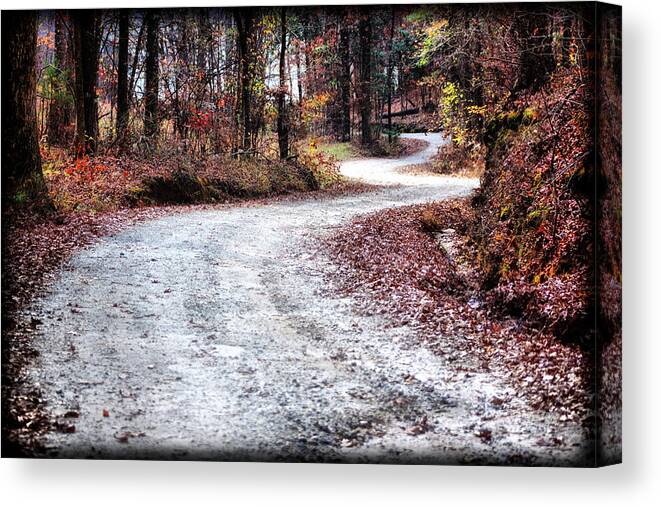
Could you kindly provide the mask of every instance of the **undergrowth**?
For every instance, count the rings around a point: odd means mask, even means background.
[[[241,160],[222,155],[193,157],[182,153],[156,153],[147,159],[138,155],[119,156],[108,154],[72,158],[56,150],[44,151],[44,173],[55,208],[60,212],[83,211],[101,211],[146,205],[216,203],[238,198],[263,197],[328,188],[338,183],[341,179],[336,162],[322,154],[315,156],[305,154],[288,161],[272,160],[256,157]]]

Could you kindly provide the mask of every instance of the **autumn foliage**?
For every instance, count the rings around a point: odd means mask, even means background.
[[[15,18],[23,23],[12,28],[3,12],[3,59],[13,64],[2,88],[10,90],[10,119],[3,126],[3,151],[3,350],[12,352],[3,364],[3,404],[12,436],[46,430],[38,391],[21,383],[30,354],[31,323],[16,318],[72,252],[135,221],[165,213],[163,206],[215,204],[281,196],[363,190],[342,181],[337,156],[400,156],[422,146],[398,138],[403,131],[442,131],[448,140],[428,166],[406,169],[480,178],[480,187],[470,199],[393,209],[359,218],[329,236],[318,254],[331,256],[340,268],[335,285],[357,298],[363,311],[390,315],[392,325],[410,325],[418,339],[450,363],[459,354],[472,358],[475,368],[507,377],[535,408],[560,413],[563,420],[591,422],[593,416],[605,421],[605,444],[618,445],[621,396],[621,33],[618,10],[595,10],[592,3],[353,7],[199,9],[135,11],[55,11]],[[603,354],[598,371],[593,371],[594,354]],[[604,400],[593,413],[590,395]]]
[[[500,306],[485,298],[481,288],[483,283],[473,242],[469,236],[469,227],[475,220],[475,212],[466,198],[437,204],[399,208],[358,218],[329,238],[323,248],[339,262],[340,272],[329,283],[339,286],[340,290],[352,295],[365,312],[388,315],[393,325],[406,325],[417,331],[415,339],[420,340],[445,360],[453,361],[460,357],[472,357],[476,369],[496,372],[510,379],[520,394],[527,396],[535,407],[560,414],[563,420],[583,421],[588,416],[589,354],[577,344],[560,342],[544,325],[536,325],[525,317],[504,317]]]

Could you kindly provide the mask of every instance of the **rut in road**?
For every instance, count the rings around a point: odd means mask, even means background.
[[[502,379],[471,367],[470,359],[448,363],[412,341],[413,329],[390,326],[384,317],[361,315],[350,297],[330,296],[325,275],[334,271],[333,261],[314,254],[316,239],[358,215],[394,207],[466,195],[479,184],[476,180],[434,176],[404,176],[395,171],[401,166],[426,162],[444,140],[439,134],[416,135],[429,143],[425,150],[398,160],[356,160],[342,165],[343,174],[386,186],[377,191],[331,199],[276,203],[173,215],[145,223],[104,239],[73,257],[47,295],[30,310],[43,321],[37,345],[41,356],[31,375],[41,386],[48,409],[62,421],[75,425],[74,433],[52,432],[47,437],[48,454],[61,457],[458,463],[462,462],[564,464],[575,463],[584,437],[578,425],[560,422],[556,416],[535,411]],[[561,444],[551,448],[538,443],[549,438],[550,427]],[[496,408],[488,402],[496,396],[510,401]],[[80,413],[77,419],[63,418],[69,410]]]

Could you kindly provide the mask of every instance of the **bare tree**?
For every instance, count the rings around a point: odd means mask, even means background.
[[[159,22],[158,15],[153,11],[148,11],[145,18],[146,32],[145,84],[144,111],[144,135],[148,138],[154,138],[157,136],[159,127],[158,114],[159,68],[159,53],[158,36]]]
[[[287,35],[286,24],[286,7],[282,7],[280,10],[281,39],[279,61],[279,88],[277,96],[277,107],[278,111],[277,124],[277,128],[279,148],[279,155],[281,159],[288,159],[289,131],[288,120],[288,113],[286,103],[286,84],[287,80],[285,63],[286,61],[286,39]]]
[[[251,62],[252,58],[250,44],[250,40],[253,36],[254,24],[254,15],[251,9],[243,8],[235,9],[235,19],[237,31],[238,70],[238,87],[240,110],[238,117],[238,130],[241,136],[240,149],[243,151],[252,151],[252,146],[251,103],[251,95],[252,79]]]
[[[124,144],[127,132],[129,113],[128,62],[129,54],[129,32],[130,28],[129,13],[128,9],[119,11],[119,41],[118,56],[117,79],[117,108],[116,131],[116,136],[119,140],[120,146]]]
[[[345,15],[340,21],[339,40],[339,72],[338,81],[339,85],[340,105],[339,139],[343,142],[350,141],[351,133],[351,65],[350,40],[350,32]]]
[[[72,103],[69,99],[69,95],[71,87],[71,62],[68,32],[65,22],[64,14],[59,12],[55,14],[55,48],[54,63],[57,73],[57,92],[53,98],[49,111],[48,122],[48,142],[52,145],[58,145],[67,142],[65,127],[70,124],[73,116]]]

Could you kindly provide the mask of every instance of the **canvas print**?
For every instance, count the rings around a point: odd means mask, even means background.
[[[594,2],[550,3],[300,6],[2,11],[2,457],[593,467],[621,461],[621,117],[622,65],[621,7]]]

